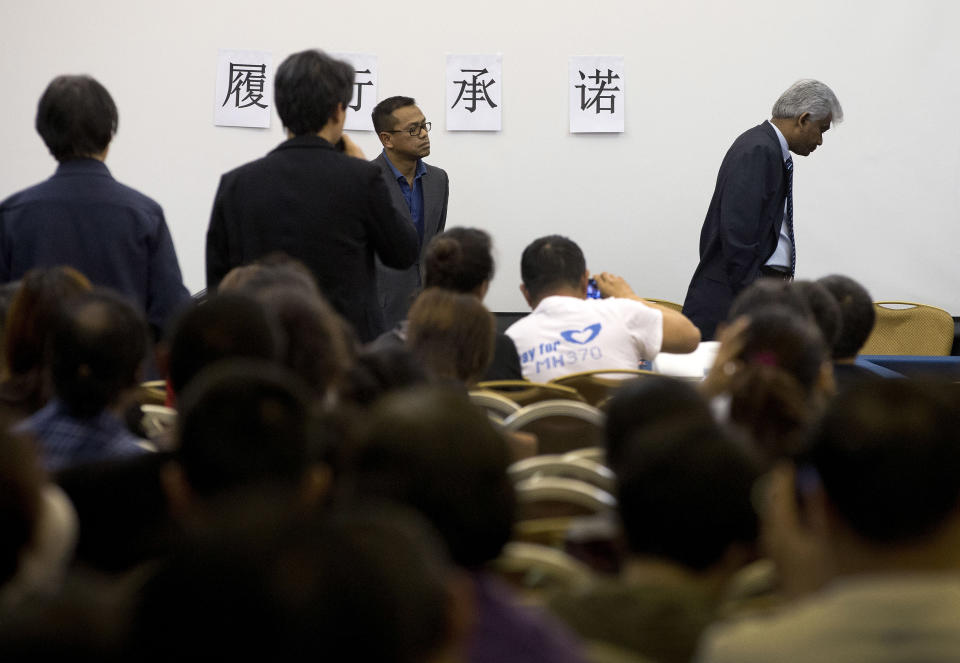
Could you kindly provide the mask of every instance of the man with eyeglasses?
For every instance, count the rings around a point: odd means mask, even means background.
[[[380,301],[387,326],[391,328],[404,319],[412,300],[422,287],[423,249],[435,235],[444,230],[449,192],[449,180],[445,170],[424,163],[422,159],[430,154],[430,125],[412,97],[394,96],[380,102],[372,112],[373,123],[384,150],[373,162],[379,167],[398,215],[407,220],[417,231],[420,242],[419,256],[415,264],[405,269],[394,269],[377,260],[377,279]]]

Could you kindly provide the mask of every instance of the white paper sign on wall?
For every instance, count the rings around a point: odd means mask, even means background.
[[[569,60],[569,97],[570,133],[604,132],[625,132],[625,85],[624,58],[620,56],[572,56]]]
[[[354,90],[352,99],[346,110],[345,130],[374,131],[371,113],[378,101],[378,58],[376,54],[360,53],[330,53],[331,56],[349,63],[353,66],[355,74]]]
[[[502,54],[480,55],[451,55],[447,55],[446,74],[447,131],[500,131],[502,127]]]
[[[273,104],[273,85],[274,71],[272,67],[272,52],[265,51],[220,49],[218,53],[215,90],[214,111],[214,125],[266,128],[270,128],[271,108]]]

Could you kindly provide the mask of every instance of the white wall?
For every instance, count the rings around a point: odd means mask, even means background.
[[[452,182],[448,224],[482,226],[493,234],[501,267],[487,300],[493,310],[525,310],[517,289],[520,252],[532,238],[554,232],[570,235],[585,249],[589,268],[622,273],[642,295],[681,301],[696,262],[699,231],[723,154],[737,134],[765,119],[777,95],[798,77],[817,77],[833,87],[844,106],[846,121],[825,135],[824,146],[795,166],[795,201],[800,278],[842,271],[864,282],[875,298],[925,301],[960,314],[960,138],[954,113],[959,109],[960,4],[945,0],[776,3],[757,0],[552,0],[489,0],[481,4],[445,0],[338,2],[179,0],[144,2],[133,0],[0,0],[0,198],[49,175],[56,166],[32,128],[36,101],[53,75],[89,72],[112,92],[120,111],[120,127],[107,161],[115,177],[157,199],[164,206],[189,289],[204,287],[204,235],[219,174],[263,154],[283,139],[277,118],[269,131],[212,126],[214,67],[218,47],[273,50],[275,65],[291,52],[311,47],[380,54],[380,96],[414,95],[434,125],[431,162],[448,170]],[[623,54],[629,78],[627,132],[622,135],[569,135],[566,101],[567,56],[575,54]],[[444,128],[443,72],[446,52],[503,52],[502,133],[447,133]],[[358,134],[358,141],[372,159],[379,147],[373,134]]]

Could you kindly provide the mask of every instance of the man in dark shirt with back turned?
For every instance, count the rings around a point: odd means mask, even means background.
[[[59,165],[53,177],[14,195],[0,204],[0,282],[16,281],[32,268],[68,265],[85,274],[93,284],[116,289],[138,305],[158,337],[172,314],[189,300],[172,241],[161,207],[148,197],[114,180],[104,162],[118,123],[118,111],[108,91],[92,77],[60,75],[50,83],[39,101],[35,127]]]
[[[206,263],[208,287],[215,287],[229,270],[279,250],[306,263],[316,278],[321,290],[336,310],[353,325],[361,341],[368,342],[386,329],[377,296],[374,256],[390,267],[404,269],[417,259],[418,239],[416,230],[395,213],[378,168],[364,160],[360,151],[343,133],[345,110],[353,94],[354,68],[319,51],[311,50],[290,55],[278,68],[275,79],[275,104],[289,138],[266,156],[223,175],[217,192],[207,236]]]

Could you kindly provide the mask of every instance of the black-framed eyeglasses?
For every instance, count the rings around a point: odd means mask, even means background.
[[[423,123],[414,125],[408,129],[386,131],[386,133],[396,133],[405,132],[414,137],[419,136],[422,131],[430,132],[432,126],[431,122],[428,121]]]

